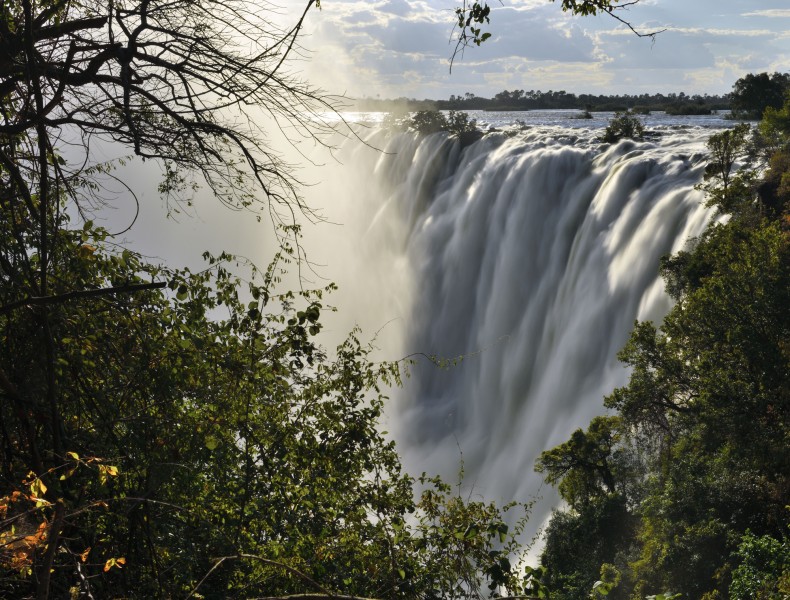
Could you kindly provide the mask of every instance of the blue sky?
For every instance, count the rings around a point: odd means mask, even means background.
[[[620,14],[641,30],[667,29],[653,41],[638,38],[609,16],[574,17],[562,12],[558,3],[543,0],[492,0],[491,39],[479,48],[471,48],[458,58],[449,73],[454,6],[453,0],[322,0],[322,10],[310,12],[302,43],[312,54],[302,67],[306,77],[333,93],[345,93],[351,96],[438,98],[469,92],[488,97],[504,89],[562,90],[575,93],[637,93],[646,92],[727,93],[736,79],[750,72],[790,71],[790,2],[786,0],[644,0]],[[286,0],[295,13],[297,0]]]

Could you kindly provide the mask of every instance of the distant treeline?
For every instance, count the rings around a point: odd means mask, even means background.
[[[626,95],[609,95],[575,94],[562,91],[543,91],[505,90],[490,98],[485,98],[469,93],[462,95],[452,95],[446,100],[420,100],[405,98],[386,100],[367,98],[356,100],[358,110],[373,111],[461,110],[515,111],[521,110],[572,109],[591,111],[623,111],[630,110],[640,113],[647,113],[651,111],[665,111],[671,114],[709,114],[715,110],[730,110],[730,95],[687,95],[683,93]]]

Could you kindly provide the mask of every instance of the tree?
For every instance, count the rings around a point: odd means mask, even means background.
[[[324,290],[277,294],[274,289],[284,263],[296,252],[287,246],[265,273],[249,266],[243,279],[234,273],[245,265],[228,255],[206,256],[209,268],[198,273],[154,266],[128,250],[112,251],[106,232],[89,222],[73,229],[61,210],[53,246],[51,295],[12,302],[16,290],[3,281],[1,322],[5,352],[0,358],[0,414],[2,426],[0,509],[0,594],[11,597],[60,597],[79,594],[96,597],[253,597],[308,593],[389,598],[480,598],[489,584],[518,591],[522,583],[506,556],[517,550],[516,530],[509,532],[500,509],[492,504],[468,501],[437,480],[424,480],[422,497],[414,499],[412,478],[402,473],[395,447],[376,429],[384,398],[381,385],[399,380],[399,365],[370,363],[367,348],[353,335],[330,356],[316,344]],[[0,240],[4,249],[14,245],[13,231],[6,227]],[[41,320],[46,318],[49,337],[41,336]],[[168,285],[150,286],[152,279]]]
[[[290,212],[303,209],[295,182],[266,144],[252,105],[310,136],[317,135],[302,113],[329,103],[283,70],[312,0],[292,29],[277,32],[263,14],[250,12],[244,2],[146,1],[103,4],[24,0],[0,5],[0,327],[0,595],[6,597],[268,597],[303,593],[325,598],[342,596],[478,598],[501,586],[518,594],[524,583],[507,557],[520,546],[503,519],[504,508],[463,498],[442,482],[425,478],[415,499],[413,478],[403,473],[394,446],[377,429],[385,385],[399,381],[400,364],[371,362],[355,332],[331,354],[317,344],[325,289],[290,293],[277,287],[287,263],[300,259],[297,226],[280,226],[281,252],[264,272],[229,255],[207,256],[207,269],[198,273],[152,264],[126,248],[90,219],[92,202],[102,202],[102,178],[113,178],[113,164],[94,163],[90,151],[96,139],[120,144],[141,157],[162,162],[164,178],[159,190],[172,201],[187,200],[195,185],[206,184],[221,201],[238,208],[269,206],[273,220],[290,221]]]
[[[291,28],[280,30],[265,16],[273,7],[258,5],[253,13],[245,2],[206,3],[190,1],[133,0],[111,3],[20,0],[0,7],[0,103],[2,110],[0,133],[6,141],[25,135],[36,142],[25,156],[14,155],[7,145],[0,154],[0,162],[16,187],[37,186],[44,206],[50,201],[50,190],[60,186],[69,192],[72,164],[83,164],[72,154],[79,149],[88,154],[94,136],[122,144],[142,158],[161,161],[165,177],[160,189],[169,197],[178,198],[191,192],[193,184],[207,184],[218,199],[237,208],[259,203],[261,190],[273,207],[290,212],[294,207],[307,208],[300,203],[295,182],[278,156],[267,147],[260,115],[267,114],[299,135],[315,137],[319,123],[308,122],[305,115],[332,108],[328,101],[312,88],[286,73],[286,59],[296,46],[296,38],[314,1],[308,0],[300,17]],[[70,139],[71,164],[42,162],[45,156],[54,156]]]
[[[732,170],[737,161],[744,157],[747,138],[750,128],[748,124],[743,123],[735,127],[710,136],[707,142],[707,146],[710,153],[711,160],[705,170],[705,179],[715,179],[720,186],[724,195],[728,194],[732,174]]]
[[[446,132],[458,139],[462,148],[480,139],[484,133],[477,127],[476,119],[469,119],[469,115],[465,112],[449,110],[446,117],[442,112],[434,110],[422,110],[416,112],[412,115],[400,118],[391,113],[387,115],[384,125],[392,131],[411,131],[421,135],[428,135],[441,132]]]
[[[773,218],[779,218],[790,202],[790,147],[787,143],[790,139],[790,99],[786,91],[784,103],[781,108],[767,107],[764,116],[758,127],[758,139],[765,159],[769,167],[757,191],[762,205]]]
[[[785,93],[790,87],[790,74],[776,72],[770,75],[764,72],[757,74],[748,74],[735,82],[731,96],[731,106],[733,115],[738,118],[742,118],[759,120],[768,107],[778,109],[782,107]]]
[[[162,162],[164,178],[159,190],[171,200],[187,199],[197,184],[206,184],[222,202],[246,208],[266,198],[273,219],[279,220],[278,207],[291,211],[301,208],[294,181],[269,149],[248,108],[253,102],[285,123],[304,124],[301,112],[328,105],[315,91],[286,74],[283,67],[312,1],[292,28],[279,31],[237,2],[213,3],[147,0],[105,4],[23,0],[0,5],[0,222],[0,305],[5,353],[0,366],[0,397],[3,420],[3,491],[6,498],[7,549],[33,545],[12,568],[29,576],[37,598],[46,598],[56,585],[64,556],[75,557],[62,531],[103,532],[115,540],[105,517],[93,517],[119,471],[142,477],[108,498],[121,503],[108,514],[128,518],[126,494],[131,488],[149,498],[145,478],[153,477],[143,440],[155,449],[169,423],[180,423],[191,398],[200,396],[175,381],[156,377],[157,364],[177,369],[186,339],[178,340],[192,315],[168,308],[158,290],[175,281],[178,297],[199,292],[201,281],[145,265],[130,253],[105,254],[106,233],[93,227],[89,219],[91,203],[102,201],[102,177],[112,178],[112,165],[95,163],[90,151],[96,139],[123,145],[137,156]],[[14,532],[26,532],[28,524],[18,514],[35,516],[46,550]],[[76,471],[98,473],[98,487],[64,477]],[[162,558],[152,540],[144,568],[156,570]],[[13,514],[16,501],[34,504],[33,512]],[[68,214],[81,215],[83,227],[69,225]],[[216,335],[206,323],[199,335]],[[300,346],[300,361],[310,358]],[[193,385],[202,378],[192,372]],[[141,537],[129,534],[129,544]],[[106,563],[114,569],[125,563]]]
[[[645,499],[639,509],[644,527],[639,537],[643,557],[634,563],[635,579],[642,579],[656,591],[674,588],[696,597],[715,588],[722,592],[727,589],[727,578],[715,574],[728,572],[735,541],[748,527],[763,534],[778,534],[788,499],[784,486],[790,478],[786,440],[789,425],[786,336],[790,330],[785,308],[790,267],[787,236],[777,221],[767,222],[745,213],[734,215],[727,225],[712,226],[689,256],[673,264],[678,302],[658,330],[649,324],[640,324],[620,357],[633,369],[630,383],[607,398],[606,406],[617,409],[633,430],[652,435],[659,450]]]
[[[764,189],[787,176],[781,132],[782,117],[775,119],[780,150],[769,159],[770,170],[758,173],[751,169],[732,175],[733,166],[746,147],[746,125],[711,137],[708,200],[729,218],[713,222],[691,248],[663,260],[661,270],[676,304],[660,325],[638,322],[619,358],[632,370],[628,384],[609,395],[603,404],[616,415],[595,418],[587,432],[578,430],[567,442],[542,454],[538,465],[568,502],[570,510],[553,515],[542,561],[547,570],[546,580],[581,593],[594,575],[596,564],[613,563],[623,575],[616,593],[640,597],[675,590],[690,598],[745,597],[751,594],[780,595],[787,582],[776,565],[782,564],[790,477],[787,438],[790,429],[788,365],[790,262],[786,195],[779,193],[769,197]],[[625,504],[615,521],[631,528],[613,540],[612,512],[605,510],[614,490],[626,489]],[[590,538],[608,540],[603,551]],[[605,435],[607,422],[617,436]],[[763,557],[777,561],[768,568]]]
[[[576,508],[590,503],[596,498],[619,492],[617,454],[620,450],[619,445],[623,435],[618,431],[620,419],[616,417],[595,417],[586,432],[580,429],[576,430],[568,441],[552,449],[542,453],[536,463],[535,471],[545,474],[546,483],[559,484],[560,495],[572,507]]]
[[[733,581],[730,587],[730,593],[733,600],[755,599],[760,600],[778,600],[790,593],[790,542],[786,537],[780,540],[769,536],[758,537],[748,533],[741,538],[738,550],[738,554],[742,561],[733,574]]]
[[[600,140],[605,143],[615,143],[624,138],[638,140],[642,140],[644,136],[644,126],[640,118],[628,112],[622,113],[618,112],[611,120]]]
[[[541,563],[546,569],[545,583],[551,592],[551,598],[561,600],[585,597],[590,593],[604,563],[622,562],[634,535],[638,520],[631,510],[640,497],[635,483],[642,471],[636,451],[630,447],[620,416],[599,416],[592,420],[587,430],[577,429],[566,442],[542,453],[536,463],[536,471],[542,473],[546,482],[557,486],[562,499],[568,504],[567,509],[554,511],[545,533],[545,546],[541,556]]]

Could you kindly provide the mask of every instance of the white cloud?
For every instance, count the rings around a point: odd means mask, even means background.
[[[780,18],[790,18],[790,9],[768,9],[766,10],[761,10],[744,13],[743,12],[742,16],[747,17],[757,17]]]
[[[456,59],[451,75],[447,65],[454,46],[449,42],[454,23],[453,0],[325,0],[322,11],[311,15],[312,36],[303,43],[317,53],[320,68],[307,65],[309,77],[317,76],[324,86],[340,85],[351,95],[429,97],[447,97],[452,93],[471,91],[489,97],[504,88],[549,89],[597,93],[643,91],[685,91],[689,93],[722,93],[730,90],[734,80],[750,71],[786,69],[777,63],[790,53],[790,37],[781,19],[771,23],[770,17],[789,17],[790,9],[780,8],[787,0],[751,0],[748,14],[720,0],[644,0],[623,13],[641,31],[668,28],[653,41],[635,37],[627,28],[607,16],[575,17],[562,12],[557,3],[546,0],[504,0],[504,7],[492,0],[491,38],[480,47],[472,47]],[[752,17],[763,17],[756,28]]]

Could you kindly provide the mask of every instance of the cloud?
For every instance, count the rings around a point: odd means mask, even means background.
[[[652,70],[675,69],[696,69],[713,66],[715,62],[715,57],[708,47],[700,42],[699,36],[668,31],[663,33],[653,42],[633,36],[623,37],[600,36],[600,49],[606,55],[607,69],[635,69]]]
[[[382,4],[377,8],[382,12],[400,16],[406,16],[413,12],[412,6],[405,0],[388,0]]]
[[[391,52],[407,54],[421,53],[430,56],[440,57],[447,54],[447,28],[437,24],[421,22],[416,22],[396,18],[391,20],[384,26],[377,24],[366,25],[357,27],[348,27],[349,32],[367,36],[371,44],[382,46]]]
[[[668,28],[653,41],[638,38],[623,25],[606,16],[575,17],[561,11],[557,3],[546,0],[504,0],[505,6],[491,1],[491,38],[480,47],[471,47],[454,62],[452,75],[448,67],[454,44],[450,41],[454,22],[453,1],[442,0],[326,0],[321,11],[311,15],[312,34],[304,45],[316,51],[315,65],[308,65],[309,78],[317,77],[324,87],[340,86],[351,95],[428,97],[447,98],[450,94],[469,91],[488,97],[503,89],[563,89],[577,93],[631,92],[636,85],[640,91],[675,91],[721,93],[729,91],[734,80],[750,71],[783,69],[777,62],[790,53],[790,37],[780,17],[790,17],[780,0],[750,0],[750,13],[717,0],[645,0],[623,12],[640,32]],[[759,27],[749,26],[759,16]]]
[[[593,62],[595,58],[595,44],[592,36],[576,24],[563,20],[553,23],[548,23],[537,14],[533,13],[508,10],[497,13],[497,24],[492,29],[494,37],[479,48],[474,48],[475,58],[486,59],[509,57],[518,57],[536,61],[548,60],[562,62]]]
[[[768,9],[764,10],[761,10],[744,13],[742,13],[742,16],[747,17],[757,17],[780,18],[790,18],[790,9]]]

